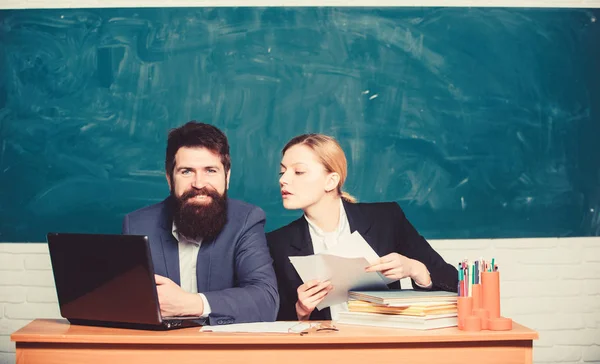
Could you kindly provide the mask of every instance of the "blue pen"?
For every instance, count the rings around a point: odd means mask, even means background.
[[[460,283],[462,280],[462,274],[461,276],[462,270],[462,263],[460,262],[458,262],[458,288],[457,290],[459,298],[461,296],[460,287]]]
[[[463,271],[464,270],[460,269],[459,272],[458,293],[459,296],[463,296],[464,293],[462,289],[463,275]]]

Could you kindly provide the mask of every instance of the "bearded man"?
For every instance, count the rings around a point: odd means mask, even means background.
[[[227,191],[229,184],[231,163],[227,138],[219,129],[211,125],[193,121],[170,131],[168,137],[165,164],[166,176],[171,195],[160,203],[137,210],[125,216],[123,223],[123,234],[148,235],[160,307],[162,316],[198,316],[206,318],[206,323],[212,325],[275,320],[279,303],[276,279],[264,232],[265,214],[260,208],[241,201],[228,198]]]

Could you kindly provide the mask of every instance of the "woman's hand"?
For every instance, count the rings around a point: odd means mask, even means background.
[[[297,290],[298,296],[298,300],[295,305],[297,316],[299,320],[307,320],[314,309],[326,296],[333,288],[333,287],[329,281],[322,282],[318,280],[311,280],[299,286]]]
[[[366,272],[373,272],[380,271],[385,277],[393,279],[401,279],[407,277],[412,278],[419,286],[424,287],[430,286],[432,282],[427,269],[424,264],[416,260],[404,256],[397,253],[391,253],[382,257],[381,257],[370,266],[366,268]]]

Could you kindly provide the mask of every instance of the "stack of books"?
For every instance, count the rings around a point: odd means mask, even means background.
[[[457,293],[438,291],[391,290],[389,291],[349,291],[349,311],[340,313],[338,323],[347,324],[415,329],[430,329],[457,326]]]

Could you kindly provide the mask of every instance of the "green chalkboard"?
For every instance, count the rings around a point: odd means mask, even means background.
[[[162,200],[168,193],[163,168],[167,130],[193,119],[213,123],[226,132],[232,145],[232,173],[230,196],[261,206],[267,213],[267,230],[275,229],[300,215],[282,208],[277,183],[281,147],[293,136],[307,132],[321,132],[338,137],[349,158],[348,191],[363,201],[398,201],[419,231],[427,238],[479,238],[600,235],[600,155],[595,148],[600,138],[600,15],[599,9],[435,8],[274,8],[184,8],[29,10],[0,11],[0,242],[43,241],[46,231],[119,232],[122,217],[130,211]]]

